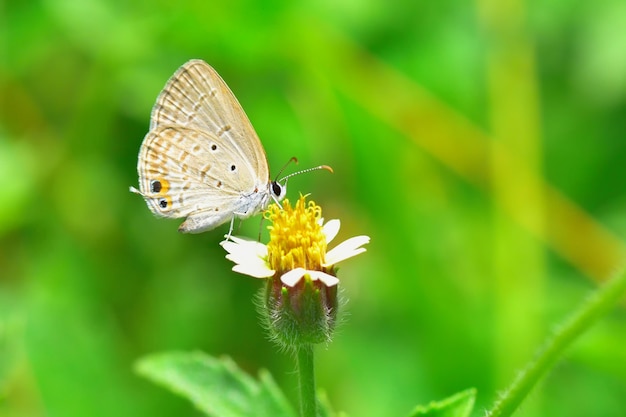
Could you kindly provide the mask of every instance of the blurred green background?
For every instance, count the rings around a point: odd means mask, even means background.
[[[317,172],[290,179],[289,197],[308,192],[323,208],[326,219],[341,218],[340,240],[363,233],[372,237],[367,253],[344,263],[339,274],[348,304],[347,319],[328,348],[318,348],[317,377],[335,407],[354,416],[403,416],[415,406],[473,386],[479,390],[475,416],[481,416],[553,329],[594,288],[622,266],[626,226],[626,4],[623,0],[577,1],[351,1],[257,2],[74,0],[5,0],[0,7],[0,307],[0,416],[199,416],[186,401],[134,375],[132,365],[139,356],[165,350],[202,350],[214,355],[230,355],[251,374],[268,367],[291,397],[296,394],[292,360],[265,340],[252,300],[262,282],[233,273],[218,243],[227,227],[197,236],[176,233],[179,222],[155,219],[139,196],[128,193],[128,186],[137,184],[137,155],[155,98],[171,74],[189,58],[202,58],[216,68],[238,97],[262,140],[274,173],[292,156],[300,158],[299,168],[329,163],[336,173]],[[626,405],[626,314],[623,304],[583,336],[516,414],[520,416],[622,416]],[[243,223],[241,234],[256,237],[259,216]]]

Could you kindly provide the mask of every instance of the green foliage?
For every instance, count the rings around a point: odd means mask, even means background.
[[[238,417],[257,416],[290,417],[296,415],[286,399],[267,371],[261,371],[259,382],[252,379],[240,369],[228,358],[217,359],[200,352],[190,353],[179,352],[175,353],[164,353],[143,358],[136,363],[137,372],[147,378],[190,400],[196,407],[211,417]],[[468,417],[473,407],[476,392],[471,388],[439,402],[432,402],[426,407],[418,405],[410,417]],[[334,415],[324,401],[321,405],[320,416],[327,417]]]
[[[469,417],[473,409],[476,395],[476,389],[468,389],[445,399],[440,401],[432,402],[426,406],[418,406],[409,417]]]
[[[258,381],[254,380],[237,367],[235,363],[228,358],[217,359],[199,352],[191,353],[165,353],[142,358],[135,367],[140,374],[168,388],[172,391],[188,399],[199,409],[211,417],[242,417],[246,416],[273,417],[295,417],[296,415],[285,397],[267,371],[260,372]]]
[[[276,385],[270,374],[264,370],[260,372],[258,382],[244,372],[229,358],[215,358],[200,352],[170,352],[149,356],[139,360],[135,368],[139,374],[167,388],[171,391],[189,400],[199,409],[211,417],[245,417],[250,416],[295,417],[296,415],[282,392]],[[438,402],[432,402],[427,406],[417,406],[409,417],[469,417],[474,405],[476,389],[469,389]],[[319,412],[320,417],[330,417],[334,415],[323,395]]]

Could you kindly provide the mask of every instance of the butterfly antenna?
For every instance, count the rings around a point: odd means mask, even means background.
[[[322,169],[330,171],[332,173],[334,172],[332,168],[330,166],[326,165],[321,165],[319,166],[310,168],[298,171],[290,174],[280,179],[279,181],[283,181],[284,179],[285,183],[287,179],[296,175],[313,171],[318,170],[322,170]]]
[[[298,164],[298,159],[294,156],[295,157],[291,157],[287,163],[281,168],[277,174],[276,179],[277,182],[278,180],[278,178],[291,162],[296,162],[294,163]]]

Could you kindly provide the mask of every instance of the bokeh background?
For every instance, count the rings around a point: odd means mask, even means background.
[[[364,233],[372,237],[367,253],[344,263],[340,271],[348,313],[332,344],[318,349],[317,378],[335,408],[356,416],[403,416],[415,406],[473,386],[479,389],[475,416],[481,416],[552,331],[592,290],[622,267],[626,226],[626,5],[623,0],[473,1],[213,1],[4,0],[0,14],[0,416],[195,416],[200,414],[184,400],[138,377],[131,368],[141,355],[168,350],[202,350],[213,355],[230,355],[251,374],[268,367],[291,397],[295,395],[292,359],[267,342],[252,301],[262,282],[233,273],[218,243],[228,227],[200,235],[177,234],[178,221],[157,220],[128,186],[137,184],[136,161],[155,98],[171,74],[189,58],[202,58],[216,68],[238,97],[262,140],[274,173],[292,156],[300,158],[299,168],[329,163],[336,173],[318,172],[290,179],[289,197],[308,192],[324,209],[324,217],[342,219],[340,239]],[[523,405],[518,416],[622,416],[626,406],[626,314],[623,303],[570,347],[566,356]],[[240,234],[256,237],[260,217],[245,221]]]

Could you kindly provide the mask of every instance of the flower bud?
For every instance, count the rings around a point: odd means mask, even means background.
[[[369,236],[358,236],[350,238],[327,252],[327,247],[337,234],[340,226],[339,220],[332,220],[324,224],[320,208],[312,201],[307,202],[302,195],[293,207],[286,198],[282,207],[277,204],[270,205],[264,216],[273,223],[269,227],[270,239],[267,245],[254,241],[231,236],[221,244],[228,253],[227,258],[236,263],[232,270],[258,278],[267,279],[267,284],[259,305],[261,314],[273,340],[283,347],[289,349],[330,341],[336,324],[340,301],[338,301],[338,281],[335,264],[364,252],[363,246],[369,242]]]
[[[336,322],[338,306],[337,285],[328,286],[320,280],[313,280],[309,273],[304,272],[303,277],[292,287],[284,284],[278,275],[268,280],[266,291],[267,325],[270,332],[270,337],[282,347],[293,348],[305,344],[315,344],[330,341]]]

